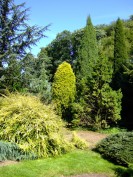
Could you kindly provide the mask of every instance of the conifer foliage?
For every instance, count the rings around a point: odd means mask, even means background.
[[[88,104],[91,109],[90,113],[89,114],[91,118],[91,121],[93,125],[96,129],[105,128],[115,123],[117,123],[117,121],[121,119],[120,113],[121,109],[121,102],[122,94],[120,90],[116,91],[113,90],[109,85],[112,79],[112,71],[113,71],[109,61],[108,60],[105,56],[101,54],[95,66],[93,74],[93,79],[91,80],[91,84],[92,86],[88,88],[88,96],[87,100],[91,100],[86,102],[90,103]]]
[[[16,62],[23,57],[27,53],[27,49],[31,49],[31,47],[37,43],[42,37],[45,37],[44,32],[47,28],[48,26],[41,28],[35,25],[33,26],[29,26],[28,22],[28,9],[25,8],[25,3],[24,3],[17,5],[14,2],[14,0],[1,0],[0,3],[0,82],[0,86],[4,85],[9,86],[7,83],[8,79],[8,74],[5,69],[5,64],[13,70],[14,70],[14,68],[12,64],[12,60],[14,61],[15,58]],[[15,81],[20,79],[18,76],[11,72],[10,75],[10,80],[11,78],[14,83]]]
[[[30,53],[25,56],[21,62],[22,66],[22,70],[23,70],[22,74],[23,88],[28,90],[29,92],[39,96],[41,99],[43,101],[48,103],[50,101],[51,97],[51,85],[49,81],[49,77],[48,68],[46,68],[50,65],[49,62],[50,58],[46,55],[45,50],[41,49],[41,52],[39,53],[37,58],[36,58],[31,54]]]
[[[114,89],[119,90],[117,89],[124,87],[122,86],[124,78],[123,75],[124,69],[123,65],[126,65],[128,57],[127,52],[125,36],[123,23],[121,19],[117,18],[119,19],[116,22],[115,28],[114,45],[114,67],[113,80],[112,85]]]
[[[86,27],[85,28],[83,38],[81,42],[81,48],[79,49],[78,60],[78,65],[77,67],[79,68],[77,72],[77,75],[79,75],[79,78],[89,78],[87,77],[91,78],[94,66],[98,58],[98,52],[96,39],[96,35],[95,30],[91,21],[90,15],[87,19]],[[79,72],[80,70],[80,74]]]
[[[57,70],[54,76],[54,79],[52,87],[53,97],[53,101],[56,103],[57,107],[59,113],[62,114],[65,109],[69,108],[70,104],[74,102],[76,91],[76,81],[75,76],[72,69],[70,64],[66,62],[63,62],[57,69]]]
[[[114,45],[114,71],[116,72],[121,68],[122,64],[125,64],[126,62],[127,57],[128,59],[127,54],[125,39],[124,30],[122,19],[121,21],[118,17],[118,21],[117,19],[115,29]]]
[[[15,160],[19,161],[22,160],[32,160],[37,158],[37,156],[36,156],[32,153],[28,153],[23,151],[17,144],[13,143],[0,141],[0,163],[1,161],[10,160]]]
[[[109,84],[111,82],[112,78],[112,69],[111,64],[107,58],[99,51],[99,55],[98,57],[98,52],[95,31],[93,25],[92,25],[90,17],[88,17],[86,26],[84,36],[81,43],[81,48],[79,51],[79,70],[76,72],[79,72],[78,77],[79,82],[77,83],[78,91],[78,98],[80,103],[83,108],[82,115],[80,115],[80,118],[83,125],[88,126],[92,126],[92,127],[97,129],[102,128],[104,128],[121,119],[120,115],[121,107],[121,101],[122,95],[120,91],[117,92],[112,90]]]

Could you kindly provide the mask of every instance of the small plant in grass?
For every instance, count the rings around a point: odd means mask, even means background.
[[[22,95],[22,94],[17,93],[15,94],[9,94],[9,95],[2,98],[0,102],[0,126],[1,124],[0,133],[0,139],[18,144],[20,148],[27,152],[30,152],[35,154],[39,157],[46,157],[50,155],[58,155],[67,152],[71,150],[73,146],[72,143],[67,142],[62,136],[62,129],[64,124],[63,123],[59,116],[56,115],[51,105],[46,105],[42,104],[38,98],[33,96]]]
[[[78,137],[76,133],[74,132],[73,131],[72,140],[71,141],[76,148],[81,149],[87,149],[88,145],[86,141]]]
[[[120,133],[109,136],[101,141],[96,147],[95,150],[102,154],[102,155],[110,160],[111,160],[121,165],[128,166],[129,164],[133,164],[133,132],[123,132],[121,133]]]

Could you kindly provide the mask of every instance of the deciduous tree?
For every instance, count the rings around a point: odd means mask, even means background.
[[[53,81],[53,77],[56,71],[56,70],[61,63],[65,61],[66,61],[71,64],[72,64],[72,50],[71,33],[68,31],[66,30],[58,34],[54,40],[46,47],[46,51],[47,51],[49,57],[51,57],[51,61],[53,63],[51,63],[52,65],[50,73],[52,74],[52,79]]]

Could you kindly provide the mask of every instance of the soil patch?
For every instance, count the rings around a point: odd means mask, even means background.
[[[20,162],[15,161],[8,160],[0,162],[0,167],[3,166],[11,165],[19,163]]]

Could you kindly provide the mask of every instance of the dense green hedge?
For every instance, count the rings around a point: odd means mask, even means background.
[[[131,163],[133,163],[133,132],[122,132],[124,133],[120,133],[112,135],[104,139],[96,146],[95,150],[102,154],[102,155],[108,159],[113,161],[121,165],[127,166],[128,165]]]
[[[20,148],[19,147],[17,144],[13,143],[6,142],[0,141],[0,161],[9,160],[22,160],[29,159],[33,159],[37,158],[34,154],[25,152]]]

